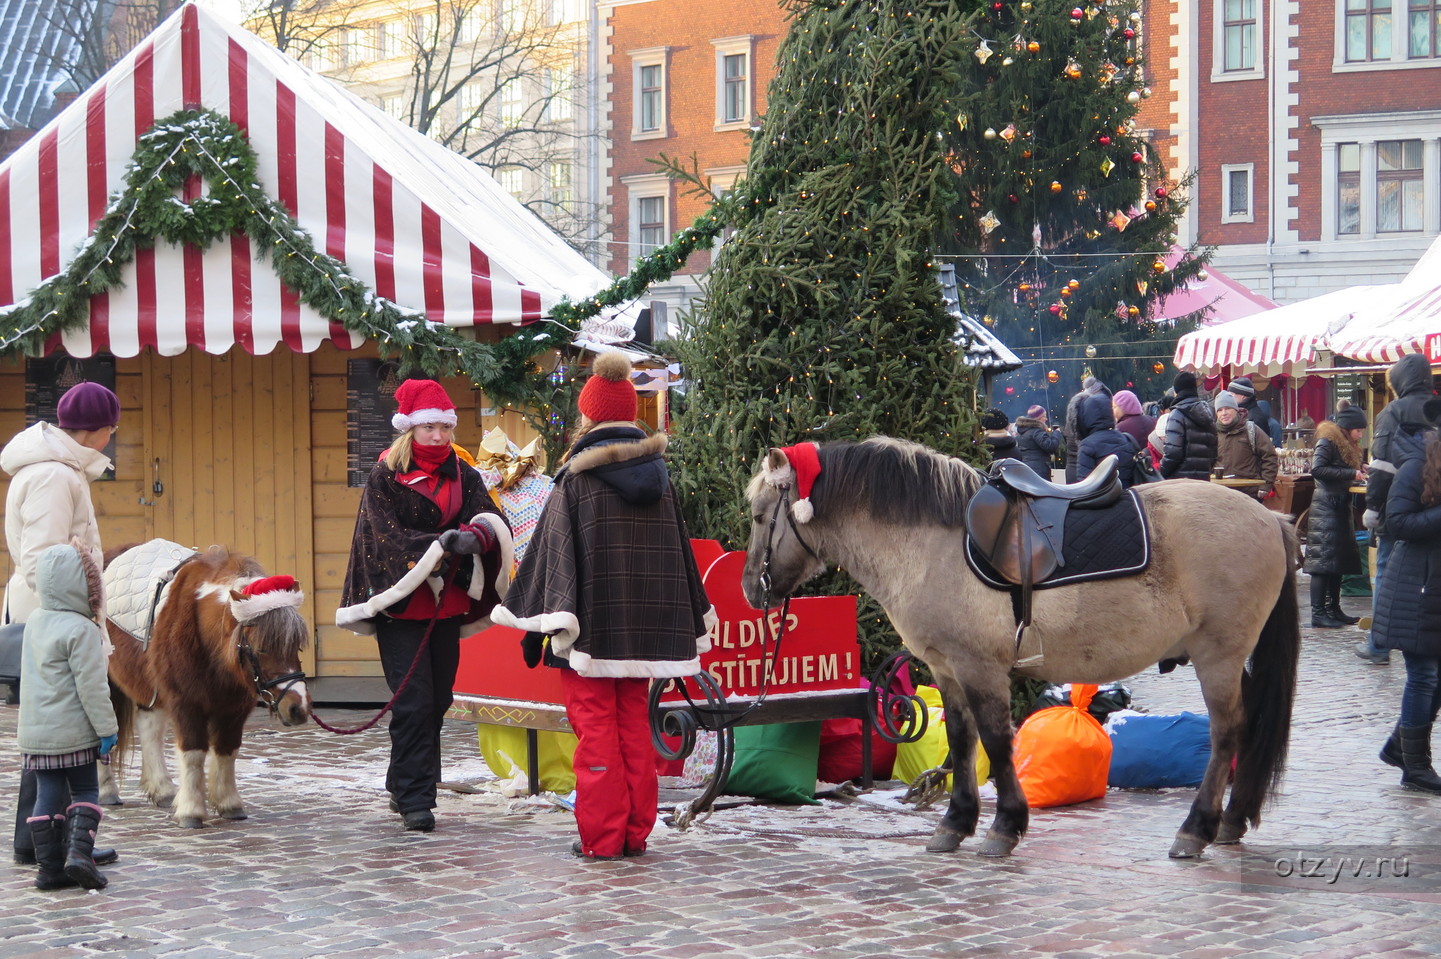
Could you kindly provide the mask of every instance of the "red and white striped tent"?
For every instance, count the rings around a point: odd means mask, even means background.
[[[1441,364],[1441,237],[1437,238],[1402,282],[1384,296],[1361,307],[1344,327],[1328,339],[1332,353],[1367,364],[1392,364],[1406,353],[1425,353],[1432,364]]]
[[[476,166],[307,69],[252,34],[193,4],[186,4],[0,167],[0,308],[20,302],[43,280],[63,271],[121,183],[138,138],[158,120],[184,108],[206,108],[229,118],[245,132],[259,160],[259,181],[270,196],[288,208],[322,251],[340,260],[377,295],[452,327],[537,321],[563,297],[578,299],[605,287],[611,278],[585,260]],[[282,285],[245,236],[233,236],[205,250],[159,243],[124,270],[124,288],[91,298],[89,329],[65,336],[63,348],[76,357],[104,351],[128,358],[149,347],[166,356],[194,348],[220,355],[235,346],[262,355],[281,345],[295,352],[311,352],[328,339],[343,349],[358,347],[362,339],[317,314]]]
[[[1270,376],[1282,375],[1303,376],[1315,359],[1317,350],[1328,348],[1329,337],[1351,320],[1353,314],[1367,303],[1386,296],[1390,286],[1351,287],[1258,313],[1230,322],[1204,328],[1182,336],[1178,342],[1173,362],[1177,367],[1208,375],[1221,374],[1226,368]]]

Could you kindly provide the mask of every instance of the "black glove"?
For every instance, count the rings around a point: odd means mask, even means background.
[[[538,632],[526,632],[521,641],[522,654],[526,666],[533,669],[541,663],[543,654],[544,642],[546,638],[545,634]]]
[[[486,526],[463,524],[459,529],[443,531],[438,538],[438,542],[445,551],[453,554],[478,555],[486,553],[494,542],[494,533]]]

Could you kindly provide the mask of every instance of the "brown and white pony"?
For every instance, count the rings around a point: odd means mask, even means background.
[[[1141,574],[1034,592],[1032,622],[1018,651],[1010,593],[985,586],[964,559],[966,506],[985,478],[969,465],[916,444],[878,437],[863,442],[822,444],[808,513],[793,514],[797,472],[783,451],[772,449],[747,489],[753,517],[742,588],[757,609],[776,602],[832,563],[842,566],[882,604],[907,649],[931,668],[946,701],[947,733],[956,769],[971,769],[978,732],[991,762],[998,794],[995,818],[979,852],[991,856],[1008,855],[1027,829],[1028,805],[1013,766],[1009,676],[1019,660],[1042,656],[1016,673],[1057,682],[1099,683],[1123,679],[1169,658],[1190,657],[1210,716],[1212,752],[1202,785],[1169,853],[1176,858],[1197,856],[1209,842],[1236,842],[1259,817],[1285,766],[1301,636],[1293,568],[1299,550],[1290,520],[1225,487],[1189,479],[1139,486],[1151,535],[1151,562]],[[979,800],[975,778],[957,774],[948,808],[926,849],[951,852],[978,828]],[[1221,811],[1234,758],[1238,758],[1228,806]]]
[[[245,589],[266,576],[255,559],[214,546],[207,552],[196,554],[179,566],[146,645],[111,621],[107,624],[114,651],[108,664],[113,696],[120,719],[122,748],[129,728],[138,728],[142,751],[141,789],[158,807],[173,804],[173,817],[185,828],[203,827],[208,801],[220,817],[235,820],[247,818],[236,784],[234,766],[247,718],[261,700],[286,727],[306,723],[311,707],[299,658],[309,634],[299,610],[299,592],[292,589],[277,600],[245,596]],[[178,793],[166,766],[164,741],[167,721],[174,725],[180,784]],[[113,781],[102,783],[102,797],[119,800]]]

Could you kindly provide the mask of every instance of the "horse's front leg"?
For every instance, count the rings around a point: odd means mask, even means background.
[[[169,774],[166,758],[165,734],[168,723],[168,714],[163,709],[139,709],[136,718],[136,726],[141,752],[141,769],[140,786],[145,795],[158,807],[166,808],[171,805],[176,795],[176,787]]]
[[[996,814],[977,854],[988,857],[1004,857],[1010,854],[1026,832],[1029,820],[1029,807],[1013,763],[1013,731],[1010,712],[1010,687],[1008,671],[1002,669],[986,681],[964,681],[963,687],[977,725],[980,740],[987,753],[997,792]]]
[[[174,801],[173,817],[184,828],[199,828],[203,826],[206,813],[206,800],[205,767],[208,750],[207,720],[200,710],[194,706],[175,704],[172,719],[175,726],[177,763],[180,782]]]
[[[1203,779],[1188,815],[1178,832],[1169,853],[1170,858],[1192,858],[1200,855],[1204,848],[1217,839],[1223,800],[1244,727],[1244,715],[1240,694],[1240,670],[1210,668],[1198,662],[1195,667],[1209,714],[1212,752]],[[1223,840],[1230,842],[1238,841],[1246,826],[1242,818],[1239,832],[1231,831]]]
[[[213,719],[211,725],[211,745],[208,762],[208,798],[218,815],[228,820],[245,820],[247,816],[235,777],[235,763],[242,737],[245,715]]]
[[[112,763],[101,762],[97,764],[98,784],[98,802],[102,805],[116,806],[125,805],[119,791],[118,780],[112,769]]]
[[[975,777],[975,754],[976,734],[967,709],[959,697],[959,690],[943,687],[943,696],[947,738],[950,752],[953,783],[951,795],[947,809],[926,846],[926,852],[941,853],[956,851],[962,841],[975,833],[980,811],[978,787]]]

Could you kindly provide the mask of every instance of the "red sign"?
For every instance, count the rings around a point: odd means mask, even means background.
[[[1441,363],[1441,333],[1428,333],[1426,337],[1425,344],[1426,354],[1429,362],[1433,364]]]
[[[711,632],[712,649],[701,657],[701,663],[729,697],[754,697],[758,692],[781,625],[779,605],[767,615],[748,604],[741,591],[741,574],[746,560],[743,552],[724,552],[714,540],[692,540],[708,597],[720,618]],[[786,631],[769,685],[770,694],[856,689],[862,682],[854,596],[794,598],[790,605]],[[528,669],[523,663],[519,644],[523,633],[507,627],[495,626],[461,640],[460,664],[454,689],[457,695],[546,703],[564,704],[559,671],[547,668]],[[678,693],[670,692],[663,699],[680,699]]]

